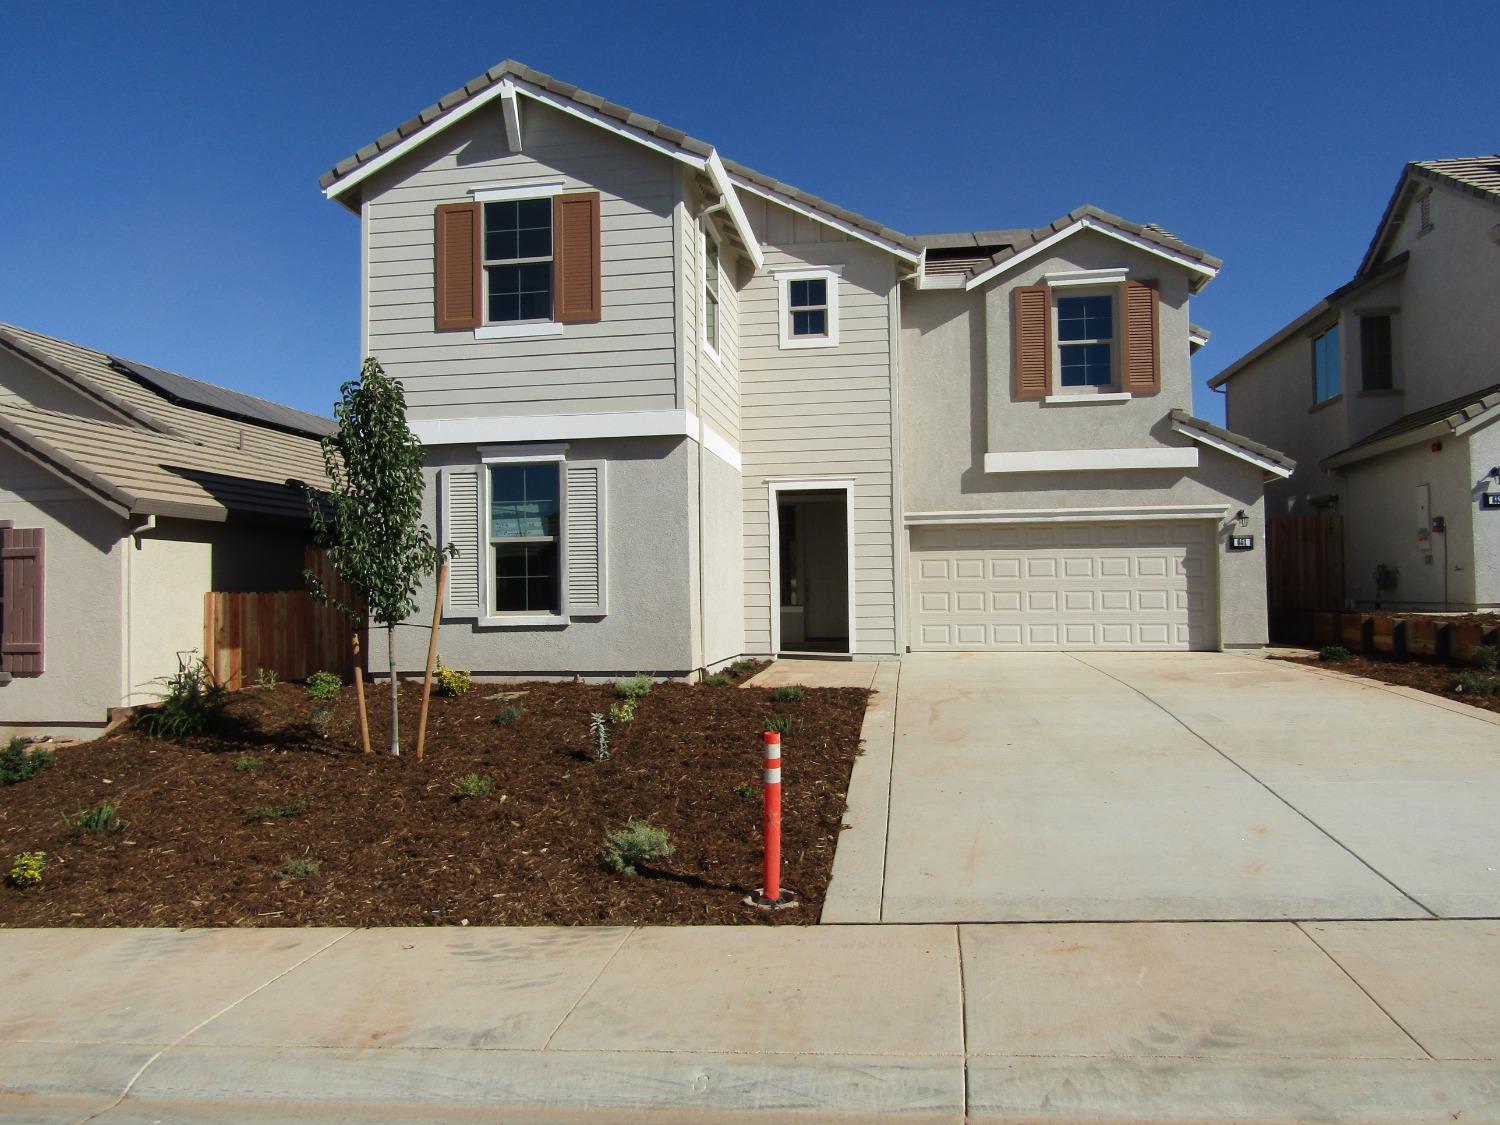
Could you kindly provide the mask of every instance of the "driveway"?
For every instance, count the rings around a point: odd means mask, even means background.
[[[1243,654],[913,654],[886,674],[851,786],[849,826],[841,838],[824,921],[907,922],[1490,918],[1500,916],[1500,731],[1493,717],[1450,703]]]

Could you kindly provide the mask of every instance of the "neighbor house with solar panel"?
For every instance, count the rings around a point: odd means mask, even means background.
[[[0,656],[0,740],[15,734],[90,735],[106,724],[111,709],[152,701],[160,692],[159,680],[205,649],[205,597],[208,593],[301,590],[309,537],[307,488],[327,488],[318,439],[335,428],[331,420],[10,325],[0,325]]]

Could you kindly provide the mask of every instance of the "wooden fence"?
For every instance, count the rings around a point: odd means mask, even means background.
[[[281,681],[301,680],[320,670],[334,671],[347,681],[353,678],[354,665],[349,618],[337,610],[316,601],[305,589],[264,592],[209,592],[205,595],[204,660],[218,681],[233,690],[255,684],[258,669],[273,671]],[[323,552],[309,548],[305,563],[339,599],[354,605],[350,591],[334,574]]]
[[[1284,517],[1267,521],[1266,531],[1268,602],[1272,641],[1306,644],[1313,640],[1313,614],[1339,611],[1344,603],[1343,517],[1329,515]]]

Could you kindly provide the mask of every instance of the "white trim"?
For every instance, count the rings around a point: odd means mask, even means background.
[[[1028,260],[1047,251],[1060,242],[1083,230],[1094,230],[1120,240],[1149,253],[1173,262],[1210,280],[1216,276],[1218,271],[1197,260],[1170,250],[1146,239],[1136,237],[1100,221],[1085,217],[1074,222],[1061,230],[968,281],[965,288],[971,291]]]
[[[563,192],[566,187],[565,181],[560,179],[549,179],[545,180],[521,181],[474,185],[466,190],[477,201],[482,202],[551,197]]]
[[[653,411],[603,412],[572,414],[492,416],[461,418],[416,418],[409,421],[410,428],[424,445],[475,445],[522,441],[560,441],[643,436],[674,436],[697,437],[700,423],[697,416],[686,410],[657,410]]]
[[[552,462],[561,462],[566,460],[566,454],[569,446],[565,443],[548,445],[486,445],[478,448],[481,464],[494,464]]]
[[[1453,437],[1466,437],[1471,433],[1488,425],[1500,418],[1500,407],[1490,407],[1478,415],[1459,424],[1453,430]]]
[[[564,325],[556,321],[505,322],[483,325],[474,329],[473,334],[475,340],[489,340],[560,336],[564,334]]]
[[[1098,507],[917,512],[906,513],[904,521],[907,526],[937,526],[1033,523],[1105,522],[1222,519],[1230,512],[1230,505],[1133,505],[1117,507]]]
[[[1204,433],[1173,419],[1170,426],[1174,431],[1226,454],[1246,461],[1281,479],[1286,479],[1293,475],[1293,469],[1247,449],[1235,445],[1211,435]]]
[[[1048,395],[1043,401],[1050,405],[1072,405],[1096,403],[1120,403],[1132,400],[1134,396],[1128,392],[1092,393]]]
[[[1190,447],[1150,447],[1143,448],[1085,449],[1051,450],[984,454],[984,472],[997,474],[1008,473],[1197,468],[1199,461],[1198,449]]]
[[[803,267],[778,270],[775,274],[778,299],[778,327],[779,347],[784,350],[797,349],[820,349],[837,347],[839,343],[839,290],[840,272],[827,267]],[[826,282],[826,299],[827,333],[822,336],[797,337],[790,334],[789,285],[793,280],[821,279]]]
[[[780,267],[769,271],[772,277],[779,278],[789,275],[805,275],[809,273],[830,273],[842,277],[845,267],[842,263],[825,265],[811,265]]]
[[[1129,271],[1124,267],[1103,269],[1059,271],[1043,275],[1043,282],[1054,288],[1123,284]]]
[[[924,272],[915,277],[915,287],[920,290],[961,289],[965,287],[966,279],[963,274],[959,273],[930,275]]]
[[[848,655],[853,656],[856,650],[856,568],[854,494],[855,482],[849,478],[832,479],[798,478],[766,481],[768,490],[769,559],[770,567],[770,628],[771,652],[773,657],[780,653],[780,557],[778,495],[785,491],[843,491],[845,495],[848,581]]]
[[[840,231],[848,235],[884,250],[901,259],[915,264],[921,261],[921,253],[909,250],[846,221],[812,208],[782,193],[760,186],[743,176],[731,173],[730,178],[735,185],[778,204],[811,220]]]
[[[1200,349],[1208,344],[1210,336],[1190,330],[1188,336],[1190,346],[1194,349]]]
[[[506,614],[485,616],[478,618],[475,623],[478,628],[534,628],[540,626],[566,626],[570,624],[570,618],[564,615],[552,614]]]
[[[508,79],[501,82],[502,90],[501,94],[503,114],[509,150],[514,154],[523,151],[519,101],[513,83]]]
[[[716,150],[711,150],[705,165],[709,176],[725,202],[734,227],[742,240],[756,270],[763,269],[765,262],[764,255],[728,174]]]
[[[742,470],[742,457],[740,451],[731,440],[704,421],[701,424],[701,443],[704,449],[718,457],[738,471]]]

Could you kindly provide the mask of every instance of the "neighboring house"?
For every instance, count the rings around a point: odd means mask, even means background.
[[[178,669],[177,653],[203,648],[205,592],[299,588],[309,530],[304,486],[327,487],[317,438],[334,427],[326,419],[9,325],[0,325],[0,533],[3,537],[3,567],[0,571],[0,739],[19,732],[87,735],[105,724],[110,708],[150,701],[160,688],[154,681]]]
[[[1423,161],[1407,164],[1354,278],[1216,376],[1209,384],[1226,392],[1229,425],[1294,455],[1298,467],[1291,479],[1270,486],[1267,503],[1271,516],[1337,514],[1343,517],[1346,597],[1356,606],[1426,609],[1489,609],[1500,607],[1500,469],[1500,418],[1500,154],[1480,157]]]
[[[1044,228],[915,239],[728,160],[706,143],[519,64],[504,62],[339,164],[322,179],[326,194],[360,216],[365,348],[405,385],[411,426],[429,449],[427,516],[461,552],[451,567],[441,648],[449,663],[491,673],[697,673],[742,655],[816,650],[890,659],[910,649],[1203,648],[1258,646],[1266,641],[1263,555],[1228,543],[1259,536],[1263,481],[1292,471],[1283,456],[1192,417],[1189,351],[1207,336],[1189,325],[1188,302],[1217,273],[1218,261],[1165,232],[1085,207]],[[426,637],[404,630],[401,669],[421,668]]]

